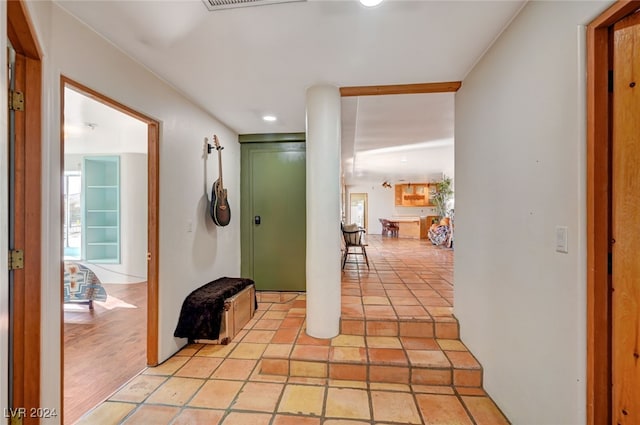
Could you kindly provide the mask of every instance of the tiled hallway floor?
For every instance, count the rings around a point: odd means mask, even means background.
[[[373,237],[369,241],[370,270],[360,265],[348,265],[343,274],[342,290],[343,316],[341,335],[329,340],[311,338],[304,332],[305,294],[258,293],[260,309],[246,327],[227,346],[195,344],[189,345],[158,367],[147,369],[78,422],[92,425],[113,424],[309,425],[474,424],[500,425],[509,423],[481,386],[481,367],[457,337],[457,323],[452,315],[452,251],[433,247],[425,242]]]

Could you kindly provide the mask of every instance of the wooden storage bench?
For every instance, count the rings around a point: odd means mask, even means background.
[[[175,337],[187,338],[191,342],[228,344],[253,316],[257,307],[254,282],[250,279],[224,277],[213,281],[195,290],[187,296],[183,303],[177,327],[174,333]]]

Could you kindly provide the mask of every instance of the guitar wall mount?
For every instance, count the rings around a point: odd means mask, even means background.
[[[219,150],[223,149],[223,147],[222,146],[218,147],[217,148],[212,145],[209,143],[207,143],[207,150],[208,154],[211,154],[214,149]]]

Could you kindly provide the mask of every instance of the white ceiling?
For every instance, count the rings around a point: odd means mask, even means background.
[[[64,8],[240,134],[305,131],[305,95],[307,87],[326,82],[339,87],[461,81],[523,5],[525,1],[460,1],[386,0],[375,8],[366,8],[354,0],[314,0],[209,12],[201,0],[180,0],[108,1],[85,0],[81,1],[56,1]],[[453,175],[453,94],[403,95],[343,98],[343,166],[348,184],[364,180],[426,180],[443,174]],[[277,122],[264,122],[261,117],[266,114],[276,115]]]
[[[147,153],[147,124],[76,91],[66,87],[64,91],[64,130],[65,134],[64,141],[64,147],[65,155],[74,154],[143,153]]]

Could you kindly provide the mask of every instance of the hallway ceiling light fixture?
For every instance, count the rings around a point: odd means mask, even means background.
[[[271,122],[275,122],[277,119],[278,118],[272,115],[264,115],[263,118],[264,121]]]
[[[383,1],[381,0],[360,0],[360,2],[363,6],[368,7],[374,7],[378,5]]]

